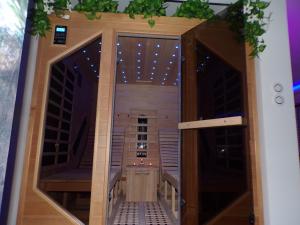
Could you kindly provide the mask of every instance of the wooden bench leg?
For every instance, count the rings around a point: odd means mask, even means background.
[[[112,194],[110,195],[111,197],[109,204],[109,217],[111,217],[113,205],[113,199],[114,193],[113,188],[110,193]]]
[[[167,180],[165,180],[164,185],[164,197],[167,202],[168,199],[168,184]]]
[[[172,192],[171,197],[172,195],[171,200],[171,206],[174,217],[177,218],[176,207],[176,192],[175,187],[172,186]]]
[[[117,200],[118,194],[117,188],[117,184],[116,184],[113,189],[114,194],[113,201],[113,205],[115,205]]]
[[[121,197],[122,193],[122,185],[121,181],[118,181],[118,193]]]

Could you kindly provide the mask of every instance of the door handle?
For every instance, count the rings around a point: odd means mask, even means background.
[[[255,216],[253,212],[252,211],[249,215],[248,219],[249,225],[255,225]]]
[[[181,197],[180,204],[181,209],[185,207],[186,205],[186,201],[182,198]]]

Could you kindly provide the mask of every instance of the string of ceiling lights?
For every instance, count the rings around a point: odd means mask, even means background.
[[[81,55],[86,61],[89,65],[89,67],[92,73],[98,74],[97,77],[98,79],[99,77],[99,68],[98,68],[94,65],[97,65],[97,62],[94,62],[93,64],[93,59],[91,59],[90,55],[93,54],[88,52],[87,48],[85,48],[81,50],[82,55]],[[98,43],[99,49],[98,47],[98,51],[97,49],[99,55],[101,54],[101,50],[102,44],[101,38]],[[73,68],[75,72],[79,72],[79,66],[76,62],[73,66]],[[93,51],[95,50],[94,48]],[[79,57],[78,58],[80,61]],[[78,60],[73,60],[76,61]]]
[[[167,51],[163,47],[164,44],[159,42],[158,40],[153,39],[153,41],[150,45],[150,49],[153,49],[151,55],[150,63],[144,61],[145,52],[144,47],[149,46],[149,43],[146,43],[141,40],[137,40],[132,46],[125,45],[121,40],[117,41],[117,65],[119,68],[117,76],[121,83],[127,84],[130,82],[149,82],[159,84],[162,86],[169,85],[177,86],[179,83],[181,74],[177,63],[180,62],[180,46],[179,42],[172,43],[171,47]],[[87,64],[92,73],[96,74],[99,79],[99,71],[97,67],[97,62],[91,57],[96,54],[101,54],[102,42],[100,38],[92,47],[86,47],[80,51],[80,57],[71,61],[76,62],[79,60],[84,60]],[[130,74],[130,80],[128,76],[128,71],[130,60],[124,59],[126,56],[122,50],[122,43],[126,49],[134,47],[133,51],[135,51],[136,63],[134,71]],[[198,66],[197,72],[203,71],[206,64],[210,59],[211,56],[205,55]],[[80,64],[75,63],[73,67],[75,72],[80,72]],[[169,58],[165,56],[169,54]],[[146,65],[146,69],[142,67]]]
[[[179,56],[180,48],[179,44],[174,45],[174,51],[170,55],[169,60],[167,60],[167,65],[165,65],[165,72],[158,71],[159,64],[160,60],[159,59],[161,48],[161,43],[155,43],[153,47],[152,64],[150,68],[149,74],[142,74],[143,68],[142,69],[143,61],[143,47],[144,47],[142,42],[136,42],[136,59],[135,78],[137,82],[141,81],[145,81],[149,79],[151,82],[155,80],[160,82],[161,85],[166,85],[166,81],[169,79],[169,75],[172,66],[176,65],[176,60],[179,60]],[[127,84],[128,82],[128,77],[126,71],[126,62],[123,56],[122,47],[120,41],[117,44],[117,56],[118,66],[120,66],[120,74],[119,74],[122,83]],[[180,73],[178,72],[178,68],[176,68],[175,71],[177,74],[175,81],[173,83],[174,86],[178,85],[180,78]]]

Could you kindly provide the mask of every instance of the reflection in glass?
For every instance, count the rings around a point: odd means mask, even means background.
[[[95,126],[97,94],[98,86],[101,43],[101,37],[93,41],[71,55],[62,59],[51,66],[45,117],[43,146],[41,158],[41,163],[39,177],[39,188],[64,208],[75,215],[83,222],[88,224],[89,216],[91,188],[92,166]]]
[[[200,213],[200,224],[204,224],[210,220],[244,193],[247,191],[247,183],[246,158],[245,128],[241,127],[229,127],[227,128],[223,128],[205,129],[199,130],[199,145],[198,149],[199,153],[199,181],[201,185],[199,199],[201,208]]]
[[[200,224],[204,224],[212,219],[245,193],[247,192],[247,184],[248,176],[246,167],[247,145],[245,141],[246,131],[246,127],[227,127],[221,128],[202,129],[198,131],[199,183],[199,201],[200,209],[199,214]],[[199,42],[197,44],[197,52],[198,98],[198,119],[211,119],[238,116],[244,116],[243,74],[231,66]]]
[[[213,53],[199,42],[197,45],[197,55],[198,65],[197,69],[199,90],[198,97],[199,95],[199,112],[198,119],[210,119],[227,117],[238,116],[243,116],[244,114],[242,84],[242,74],[238,71],[226,63],[219,57]]]

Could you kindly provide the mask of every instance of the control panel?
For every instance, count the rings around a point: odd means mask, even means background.
[[[53,43],[56,44],[60,45],[64,45],[66,44],[67,34],[67,26],[64,26],[58,25],[56,26],[55,27],[54,39]]]

